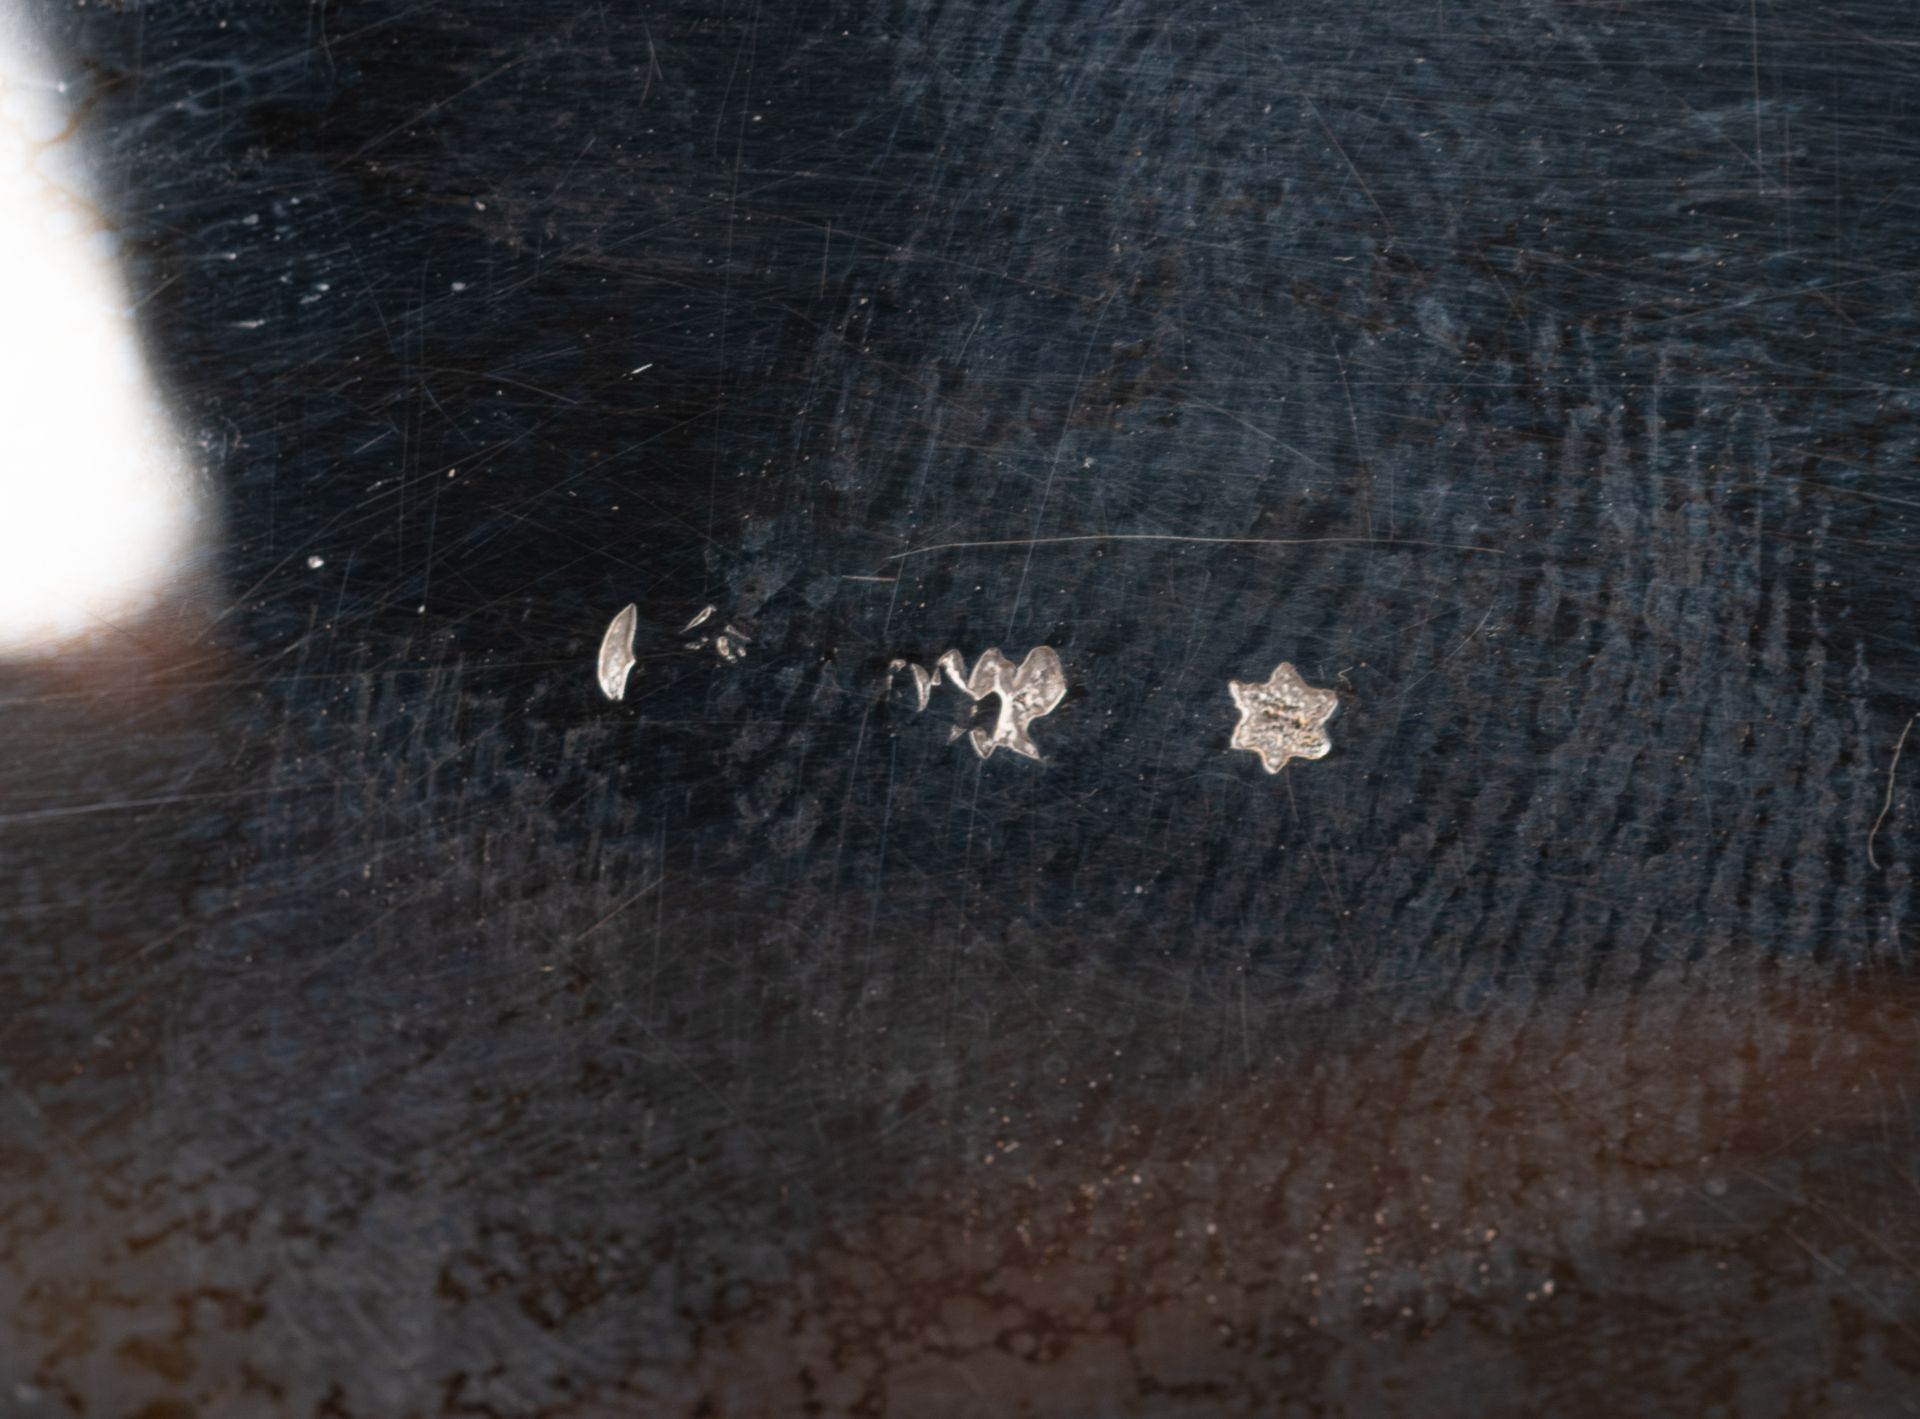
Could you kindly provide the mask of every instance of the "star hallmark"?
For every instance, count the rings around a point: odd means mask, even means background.
[[[1231,749],[1258,753],[1268,774],[1277,773],[1292,757],[1315,760],[1325,757],[1332,747],[1323,727],[1339,706],[1336,693],[1311,687],[1299,675],[1291,662],[1279,664],[1265,683],[1229,681],[1229,691],[1241,716],[1230,743]]]

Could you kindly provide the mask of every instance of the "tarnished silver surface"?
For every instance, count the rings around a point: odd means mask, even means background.
[[[1231,740],[1231,749],[1258,753],[1267,772],[1276,773],[1292,758],[1317,760],[1328,755],[1332,746],[1323,726],[1339,706],[1336,693],[1308,686],[1291,663],[1282,662],[1265,682],[1229,681],[1229,691],[1241,715]]]
[[[183,4],[0,0],[0,28],[43,26],[54,62],[0,78],[0,127],[59,98],[67,113],[0,148],[0,233],[53,164],[89,157],[101,178],[55,229],[0,248],[0,1419],[145,1415],[992,1416],[1920,1415],[1920,898],[1920,489],[1915,194],[1920,3],[1070,4],[739,5],[703,0]],[[210,516],[153,611],[118,616],[69,581],[135,570],[97,493],[110,408],[146,368]],[[1075,659],[1061,725],[1026,722],[1045,763],[986,763],[1036,645]],[[1226,683],[1284,651],[1331,682],[1227,716]],[[131,257],[107,306],[56,299],[58,267],[110,247]],[[17,586],[84,639],[16,658]],[[627,591],[650,601],[610,643],[610,709],[578,678]],[[1305,695],[1340,691],[1341,759],[1288,776],[1332,731]],[[58,358],[104,322],[135,341],[126,360]]]

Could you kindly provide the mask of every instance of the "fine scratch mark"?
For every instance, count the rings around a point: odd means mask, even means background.
[[[1347,168],[1385,227],[1390,238],[1397,240],[1397,231],[1358,166],[1339,139],[1308,91],[1294,76],[1291,67],[1277,49],[1268,46],[1267,51],[1296,95],[1303,103]],[[1245,3],[1235,7],[1251,21],[1255,19],[1253,12]]]
[[[1329,337],[1330,348],[1334,354],[1347,406],[1355,453],[1371,485],[1377,485],[1377,478],[1366,453],[1357,418],[1357,409],[1352,394],[1344,359],[1336,339]],[[1387,534],[1392,537],[1394,489],[1390,482],[1387,512]],[[1371,536],[1373,530],[1372,511],[1370,498],[1366,511],[1367,530]],[[1390,464],[1390,478],[1397,476],[1391,470],[1394,466]]]
[[[1414,678],[1401,692],[1385,703],[1389,706],[1402,702],[1417,686],[1459,654],[1484,628],[1490,618],[1493,607],[1490,605],[1481,619],[1462,641],[1433,665]]]
[[[1357,165],[1304,87],[1296,85],[1296,91],[1331,144],[1351,173],[1361,190],[1380,218],[1390,237],[1397,239],[1397,233],[1390,219]]]
[[[573,940],[575,945],[581,942],[619,915],[627,910],[661,885],[665,874],[660,874],[615,906]]]
[[[1015,592],[1006,635],[1012,636],[1032,565],[1032,549],[1047,542],[1036,534],[1044,522],[1066,438],[1073,425],[1073,420],[1081,394],[1085,387],[1092,353],[1111,303],[1110,299],[1102,304],[1085,348],[1073,391],[1070,396],[1060,430],[1054,446],[1034,523],[1036,536],[1025,541],[1028,551]]]
[[[503,74],[539,56],[525,55],[510,60],[489,71],[452,93],[430,103],[411,117],[364,143],[348,155],[346,161],[353,162],[410,128],[423,123],[444,108]]]
[[[1134,534],[1101,533],[1044,537],[950,542],[915,547],[882,559],[889,562],[942,551],[989,548],[1011,548],[1096,542],[1159,542],[1222,545],[1270,546],[1361,545],[1383,548],[1408,548],[1457,551],[1499,556],[1505,554],[1499,549],[1475,545],[1402,539],[1386,539],[1370,537],[1261,538],[1255,537],[1222,537],[1170,534]]]
[[[1762,135],[1760,80],[1760,61],[1758,43],[1757,0],[1750,0],[1750,39],[1753,95],[1752,102],[1755,151],[1754,155],[1759,191],[1764,196],[1767,186]]]
[[[1275,54],[1283,74],[1349,171],[1387,230],[1389,237],[1397,240],[1397,233],[1389,217],[1359,168],[1338,137],[1305,87],[1294,79],[1291,68]],[[1243,5],[1240,9],[1251,17],[1251,12]]]
[[[1333,471],[1329,466],[1307,454],[1296,446],[1283,440],[1244,417],[1223,406],[1201,398],[1190,396],[1187,402],[1195,406],[1208,409],[1232,421],[1287,452],[1315,470],[1332,476]]]
[[[1920,719],[1920,713],[1910,717],[1898,741],[1888,772],[1886,793],[1882,808],[1874,823],[1867,840],[1867,853],[1870,863],[1876,871],[1881,869],[1874,852],[1874,843],[1880,829],[1892,806],[1895,786],[1895,774],[1908,736],[1916,719]]]

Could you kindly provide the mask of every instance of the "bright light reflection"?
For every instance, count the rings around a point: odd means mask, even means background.
[[[109,234],[90,204],[76,140],[68,135],[68,99],[15,4],[0,0],[0,659],[44,654],[95,634],[110,633],[159,604],[180,577],[195,542],[199,509],[189,463],[144,364]]]

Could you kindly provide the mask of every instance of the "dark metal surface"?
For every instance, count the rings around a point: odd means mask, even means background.
[[[1920,12],[1904,4],[566,4],[302,3],[45,6],[111,189],[155,363],[205,449],[226,516],[213,604],[180,608],[132,652],[6,674],[0,980],[0,1408],[26,1415],[1898,1414],[1920,1407],[1912,774],[1892,754],[1920,699],[1914,167]],[[1043,759],[973,753],[950,685],[924,714],[892,662],[1057,650],[1069,691],[1030,731]],[[1229,681],[1264,681],[1281,660],[1342,697],[1329,756],[1269,774],[1235,751]],[[636,668],[617,703],[595,684],[602,630],[634,602]]]

